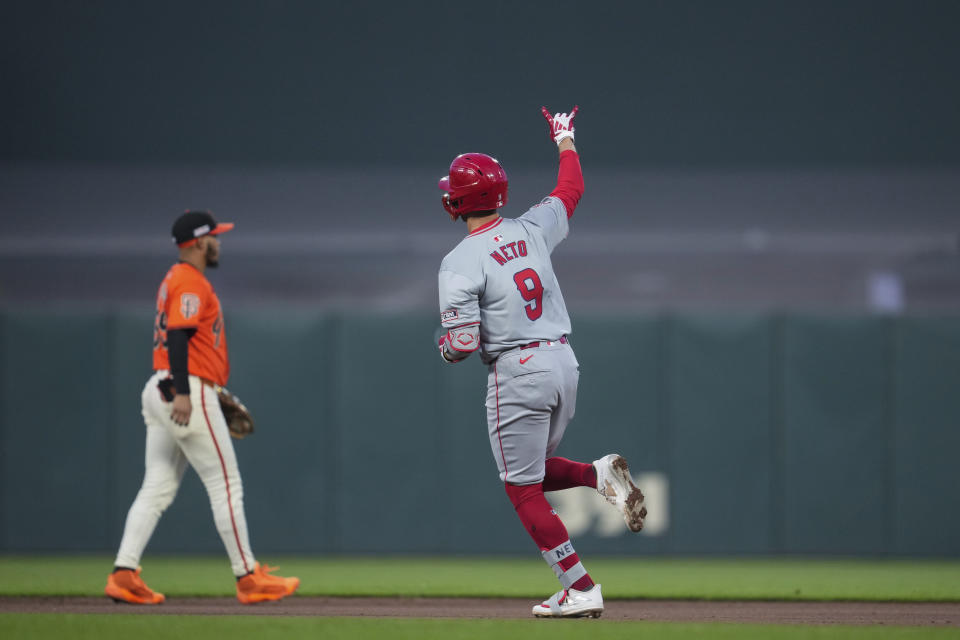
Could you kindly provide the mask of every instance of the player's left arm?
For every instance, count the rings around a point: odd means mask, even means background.
[[[577,105],[568,113],[558,113],[551,116],[545,107],[541,107],[542,113],[550,128],[550,136],[558,146],[559,160],[559,170],[556,188],[549,195],[560,199],[564,205],[569,219],[571,217],[584,192],[584,182],[578,154],[574,142],[574,131],[573,120],[579,109]]]
[[[472,323],[466,325],[455,327],[445,331],[438,340],[438,347],[442,358],[448,363],[460,362],[480,347],[479,323]]]
[[[468,278],[453,271],[442,268],[439,274],[439,296],[441,316],[441,334],[438,339],[438,346],[442,359],[451,363],[463,360],[480,347],[479,287]]]

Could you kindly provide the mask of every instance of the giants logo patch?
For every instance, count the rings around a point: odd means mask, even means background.
[[[447,322],[455,320],[459,318],[458,310],[454,309],[449,309],[441,312],[441,322]]]
[[[181,295],[180,304],[180,308],[181,314],[184,319],[189,319],[197,314],[199,310],[200,302],[199,298],[196,294],[190,293],[185,293]]]

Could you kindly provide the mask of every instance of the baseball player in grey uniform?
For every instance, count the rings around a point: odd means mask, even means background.
[[[556,188],[544,200],[516,219],[501,218],[496,211],[507,203],[507,176],[498,161],[484,154],[470,153],[456,157],[439,183],[444,207],[453,219],[463,218],[469,234],[443,259],[439,273],[439,297],[442,331],[438,346],[444,361],[455,364],[477,350],[489,370],[486,406],[490,445],[508,496],[521,521],[562,584],[562,590],[532,609],[537,617],[597,617],[604,611],[601,587],[592,580],[573,547],[565,527],[543,493],[579,486],[590,486],[622,512],[630,531],[640,532],[646,512],[643,495],[633,482],[625,459],[613,453],[588,464],[553,456],[575,411],[579,366],[570,344],[571,323],[551,261],[551,252],[568,235],[568,223],[584,190],[580,161],[573,142],[576,107],[568,114],[543,112],[559,150],[559,174]]]

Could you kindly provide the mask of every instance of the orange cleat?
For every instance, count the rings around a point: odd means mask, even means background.
[[[137,567],[136,571],[128,569],[120,569],[110,574],[105,589],[105,594],[117,602],[124,602],[132,604],[162,604],[165,600],[165,596],[161,593],[152,591],[140,577],[141,568]]]
[[[237,599],[244,604],[253,604],[261,602],[279,600],[293,593],[298,587],[300,582],[299,578],[293,577],[286,578],[268,574],[277,569],[256,562],[253,572],[244,576],[237,581]]]

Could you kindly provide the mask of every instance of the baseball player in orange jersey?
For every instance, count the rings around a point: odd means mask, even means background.
[[[501,218],[496,211],[507,202],[507,175],[498,161],[484,154],[472,153],[457,156],[440,182],[443,206],[455,221],[459,217],[465,221],[468,234],[443,260],[438,276],[441,325],[444,331],[437,344],[445,362],[459,362],[477,350],[488,369],[487,419],[490,444],[506,492],[521,521],[563,588],[531,611],[537,617],[599,617],[604,609],[600,584],[595,584],[573,547],[564,525],[543,494],[578,486],[592,487],[621,512],[630,531],[640,531],[646,512],[642,493],[634,484],[624,457],[611,453],[589,464],[553,456],[575,411],[579,366],[568,338],[572,326],[552,263],[551,252],[568,234],[569,222],[585,188],[575,143],[572,112],[552,115],[542,109],[560,153],[557,186],[544,200],[517,218]]]
[[[205,275],[206,269],[218,266],[220,243],[217,236],[234,228],[232,223],[217,223],[208,211],[189,211],[176,219],[171,233],[179,249],[179,260],[167,273],[157,293],[153,343],[153,374],[142,391],[142,413],[146,426],[145,474],[142,485],[128,513],[114,571],[108,577],[105,593],[116,601],[138,604],[162,604],[165,595],[152,591],[140,577],[139,560],[164,510],[172,503],[188,463],[196,470],[208,493],[216,526],[231,561],[239,601],[245,604],[281,599],[296,591],[300,579],[278,577],[256,561],[250,547],[243,503],[243,491],[236,457],[214,385],[227,385],[229,362],[223,315],[219,300]]]

